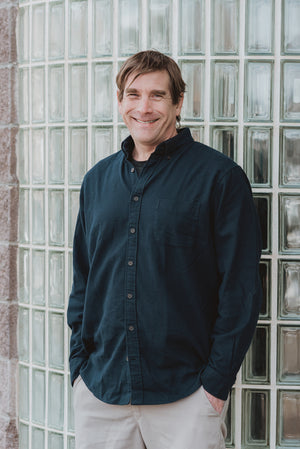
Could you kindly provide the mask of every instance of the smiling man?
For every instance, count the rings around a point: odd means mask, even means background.
[[[130,57],[123,65],[117,77],[119,110],[130,133],[120,151],[99,162],[86,174],[81,188],[80,207],[74,238],[74,280],[68,308],[68,322],[71,328],[70,368],[74,394],[76,449],[225,449],[226,427],[224,423],[231,389],[254,332],[259,312],[261,293],[258,268],[261,248],[259,227],[248,180],[240,167],[221,153],[194,141],[188,128],[178,129],[185,88],[178,65],[170,58],[156,51],[145,51]]]

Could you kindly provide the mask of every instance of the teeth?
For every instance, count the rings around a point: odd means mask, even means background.
[[[144,121],[136,119],[137,122],[146,124],[149,123],[153,123],[157,120],[155,120]]]

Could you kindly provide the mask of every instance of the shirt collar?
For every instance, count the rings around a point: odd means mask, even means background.
[[[182,128],[178,130],[178,134],[175,136],[161,143],[157,146],[155,150],[150,157],[170,156],[182,146],[192,142],[193,140],[191,133],[189,128]],[[130,159],[134,146],[134,142],[131,136],[128,136],[122,143],[121,147],[127,159]]]

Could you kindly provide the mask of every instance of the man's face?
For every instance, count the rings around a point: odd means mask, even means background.
[[[128,129],[135,143],[136,148],[146,147],[153,150],[160,143],[176,135],[176,116],[180,114],[183,100],[183,95],[177,105],[173,105],[169,87],[170,79],[167,71],[158,71],[140,75],[135,79],[136,73],[132,73],[127,80],[125,87],[122,101],[118,100],[119,106],[119,110]]]

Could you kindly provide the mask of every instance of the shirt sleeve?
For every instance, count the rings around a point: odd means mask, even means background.
[[[225,400],[235,380],[238,371],[251,342],[257,322],[262,296],[259,272],[259,263],[261,252],[261,236],[257,213],[253,201],[250,184],[245,174],[239,166],[235,166],[216,184],[213,197],[214,217],[214,237],[218,268],[221,280],[219,290],[217,316],[213,329],[209,361],[201,375],[203,386],[211,394],[221,399]]]
[[[71,329],[70,350],[70,362],[71,382],[72,384],[79,374],[81,366],[88,358],[88,354],[83,345],[81,335],[86,286],[87,282],[89,269],[88,254],[86,240],[84,213],[84,203],[83,186],[80,193],[80,206],[75,229],[73,245],[73,283],[68,305],[67,318],[68,324]]]

